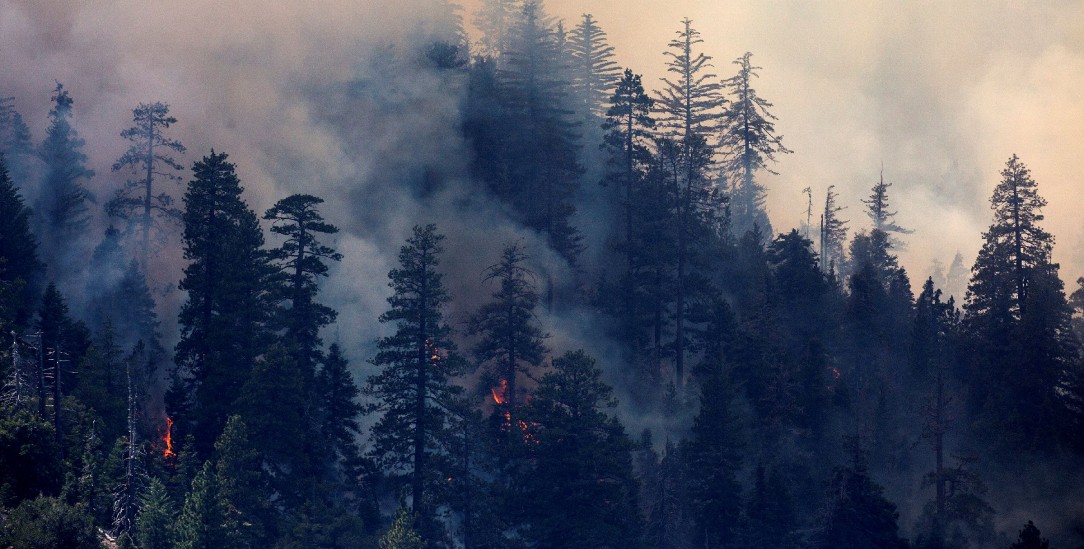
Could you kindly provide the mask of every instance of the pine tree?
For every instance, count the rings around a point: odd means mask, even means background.
[[[528,534],[538,548],[587,547],[639,547],[642,527],[637,500],[637,484],[632,472],[631,443],[617,419],[607,414],[606,409],[617,406],[611,390],[601,379],[601,372],[593,360],[581,350],[567,353],[553,361],[554,371],[544,376],[524,412],[524,443],[534,465],[520,477],[522,513],[528,524]]]
[[[578,136],[568,93],[568,81],[560,35],[551,19],[546,16],[539,0],[528,0],[523,4],[522,14],[514,28],[509,48],[502,57],[499,73],[513,133],[506,137],[510,142],[509,177],[504,183],[507,187],[498,189],[498,195],[510,202],[522,216],[526,225],[546,235],[548,243],[572,264],[582,248],[581,237],[570,221],[576,209],[572,200],[578,188],[583,168],[578,157]]]
[[[850,466],[836,468],[831,479],[829,502],[824,527],[817,537],[817,547],[869,547],[906,549],[907,541],[898,536],[898,513],[894,504],[883,497],[883,487],[870,479],[864,451],[853,440],[849,443],[854,454]]]
[[[1010,549],[1049,549],[1050,545],[1048,540],[1041,537],[1041,532],[1030,519],[1025,526],[1020,532],[1018,536],[1018,540],[1010,546]]]
[[[685,18],[682,22],[682,29],[676,32],[677,37],[668,44],[670,51],[663,52],[669,59],[666,64],[667,71],[677,76],[662,79],[665,85],[655,102],[660,114],[660,125],[666,130],[666,135],[681,141],[687,141],[694,133],[703,135],[714,130],[712,123],[724,103],[721,93],[722,86],[714,80],[717,75],[706,72],[711,69],[710,56],[696,50],[699,44],[703,43],[699,32],[692,28],[692,20]]]
[[[42,494],[51,496],[59,494],[64,473],[63,464],[60,458],[52,425],[46,420],[27,410],[5,411],[0,417],[0,504],[7,508],[13,508],[21,502]]]
[[[255,449],[247,426],[240,416],[233,415],[228,419],[222,433],[215,442],[213,493],[221,510],[221,533],[227,543],[222,546],[255,548],[267,546],[273,532],[272,497],[260,452]],[[197,490],[193,482],[193,494]],[[205,467],[204,471],[211,472]]]
[[[522,0],[483,0],[482,4],[475,17],[475,25],[481,33],[480,42],[481,54],[492,59],[498,58],[508,50],[512,35],[516,22],[522,13]]]
[[[62,421],[64,396],[72,393],[77,381],[74,376],[79,359],[85,353],[89,343],[88,331],[84,325],[70,317],[66,301],[54,284],[49,284],[44,292],[36,326],[40,332],[41,351],[42,355],[39,365],[38,393],[40,414],[44,419],[46,406],[46,390],[51,388],[51,400],[54,428],[58,448],[63,454],[64,422]]]
[[[395,521],[378,541],[378,545],[380,549],[423,549],[426,545],[419,533],[413,528],[410,516],[405,508],[400,508],[397,513]]]
[[[256,359],[266,347],[272,310],[269,298],[269,280],[273,272],[263,249],[263,236],[256,216],[241,199],[242,188],[227,155],[212,153],[193,165],[193,178],[184,197],[184,256],[189,262],[179,287],[189,295],[180,312],[181,339],[176,348],[175,362],[185,375],[191,407],[186,421],[196,439],[197,454],[208,454],[245,382],[252,372]]]
[[[630,271],[633,267],[633,230],[635,202],[634,195],[639,191],[638,187],[651,161],[650,143],[651,133],[655,126],[651,113],[654,102],[644,91],[640,75],[634,75],[630,68],[625,70],[610,99],[602,129],[606,132],[602,146],[609,152],[610,171],[604,182],[614,184],[618,191],[624,192],[621,205],[625,215],[624,240],[623,247]]]
[[[723,85],[730,93],[731,99],[721,114],[721,136],[720,145],[725,155],[724,172],[730,180],[735,233],[739,235],[757,225],[765,234],[772,235],[771,225],[764,207],[765,187],[755,180],[755,173],[762,169],[775,174],[767,164],[777,162],[776,154],[787,154],[793,152],[782,145],[782,136],[775,133],[774,123],[778,119],[768,111],[774,105],[757,94],[751,83],[761,68],[751,65],[751,52],[747,52],[732,63],[740,67],[736,75],[723,81]]]
[[[361,429],[357,418],[364,408],[357,402],[360,392],[348,369],[348,364],[338,344],[332,344],[323,362],[323,366],[317,375],[316,384],[318,397],[321,404],[321,433],[330,454],[331,465],[340,475],[349,476],[352,470],[358,466],[360,451],[356,441]]]
[[[328,272],[327,261],[341,261],[342,255],[317,239],[319,235],[332,235],[338,232],[337,227],[325,222],[317,209],[323,200],[312,195],[295,194],[279,201],[264,214],[264,219],[272,221],[271,232],[286,237],[281,246],[272,253],[272,258],[281,271],[283,282],[280,298],[289,302],[290,307],[282,311],[282,324],[288,336],[297,347],[297,363],[307,377],[311,377],[320,358],[320,345],[319,330],[335,321],[336,311],[315,301],[319,277],[326,277]]]
[[[577,109],[585,119],[585,123],[590,126],[596,126],[595,120],[606,114],[606,103],[614,92],[615,85],[619,79],[620,70],[614,61],[614,48],[608,44],[605,33],[591,14],[583,14],[581,20],[571,32],[569,38],[569,48],[572,60],[571,88],[576,99]]]
[[[987,432],[1004,443],[1032,448],[1047,447],[1064,436],[1064,428],[1075,414],[1067,405],[1078,396],[1065,391],[1064,383],[1077,369],[1079,344],[1071,327],[1071,308],[1067,303],[1062,282],[1057,274],[1058,265],[1050,262],[1054,238],[1039,226],[1046,201],[1040,195],[1027,167],[1014,155],[1008,161],[991,199],[994,221],[984,236],[984,243],[976,261],[968,291],[966,326],[974,351],[970,354],[969,409]]]
[[[95,199],[82,182],[94,177],[94,171],[85,167],[87,156],[81,151],[85,143],[78,135],[71,122],[73,99],[58,81],[52,97],[54,105],[49,114],[50,122],[45,139],[41,144],[39,153],[46,170],[41,192],[35,209],[39,212],[41,225],[40,233],[43,239],[43,248],[48,266],[55,278],[68,277],[70,270],[83,259],[79,256],[80,251],[72,246],[87,228],[90,218],[88,203]]]
[[[176,523],[174,537],[177,549],[215,549],[226,546],[227,538],[224,531],[226,515],[226,508],[220,497],[217,481],[212,462],[207,460],[195,476]]]
[[[151,478],[146,490],[142,496],[140,510],[136,520],[137,539],[141,549],[172,549],[174,545],[172,531],[177,512],[161,481],[156,478]]]
[[[44,266],[38,259],[37,240],[30,230],[30,212],[11,179],[6,165],[4,156],[0,155],[0,285],[8,285],[18,299],[13,304],[13,320],[17,326],[24,326],[33,310],[34,290]]]
[[[696,526],[693,532],[693,540],[697,547],[716,548],[727,546],[737,530],[742,506],[741,487],[735,476],[741,468],[741,441],[737,419],[731,409],[732,393],[727,380],[721,371],[713,370],[703,384],[700,397],[701,408],[692,425],[689,441],[683,451],[687,469],[690,473],[688,492]]]
[[[822,269],[827,273],[838,274],[843,265],[844,259],[843,247],[847,231],[846,225],[847,221],[840,218],[840,213],[844,208],[836,204],[837,195],[834,191],[834,185],[830,185],[827,190],[824,210],[821,218],[820,241],[820,254]]]
[[[168,192],[163,191],[155,194],[154,184],[156,180],[181,182],[182,177],[176,174],[184,169],[171,154],[183,154],[186,149],[180,142],[166,137],[164,131],[177,121],[169,112],[169,106],[160,102],[149,104],[140,103],[133,111],[133,127],[123,130],[120,135],[132,144],[111,168],[114,172],[129,170],[135,175],[136,179],[129,179],[105,207],[109,215],[139,226],[140,234],[140,265],[143,271],[147,272],[151,246],[151,228],[156,228],[160,241],[165,237],[165,228],[155,218],[168,222],[178,223],[182,212],[173,206],[174,201]]]
[[[0,155],[8,159],[13,165],[11,169],[16,175],[16,179],[20,181],[27,175],[24,164],[34,154],[30,131],[19,112],[14,107],[14,97],[0,97]]]
[[[368,379],[364,393],[377,401],[366,411],[380,415],[372,430],[373,454],[386,469],[397,475],[409,475],[413,513],[424,535],[429,538],[431,514],[435,509],[430,486],[439,477],[440,434],[447,426],[447,414],[443,404],[460,391],[448,381],[457,373],[454,362],[446,359],[446,354],[454,351],[454,345],[450,339],[451,329],[443,320],[443,308],[450,298],[443,284],[443,275],[437,270],[444,237],[438,233],[435,225],[415,226],[413,234],[399,252],[399,266],[389,272],[390,286],[395,293],[387,299],[391,309],[380,316],[380,323],[395,323],[396,333],[378,340],[379,351],[371,362],[382,371]]]
[[[515,415],[519,398],[517,379],[521,372],[529,375],[530,368],[539,366],[546,351],[543,340],[546,336],[538,325],[533,312],[539,301],[533,282],[535,275],[522,264],[528,259],[520,245],[511,244],[504,247],[499,263],[487,267],[483,281],[496,283],[497,289],[492,295],[493,301],[480,307],[470,320],[470,334],[482,336],[480,340],[473,348],[473,352],[479,363],[487,365],[494,379],[499,381],[499,387],[492,390],[500,412]]]

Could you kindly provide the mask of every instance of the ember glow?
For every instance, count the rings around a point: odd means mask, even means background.
[[[501,405],[505,404],[506,400],[505,396],[507,389],[508,381],[502,378],[499,389],[495,387],[491,389],[491,393],[494,401],[496,405]]]
[[[176,456],[172,446],[172,430],[173,420],[167,416],[166,419],[166,428],[163,440],[165,447],[163,451],[163,457],[167,458],[171,458]]]

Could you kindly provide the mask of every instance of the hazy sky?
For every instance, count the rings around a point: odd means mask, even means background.
[[[776,168],[780,176],[767,176],[769,214],[777,229],[798,226],[807,205],[800,190],[809,185],[822,208],[825,188],[837,185],[852,230],[869,226],[860,202],[877,179],[882,161],[899,223],[915,230],[902,257],[916,286],[928,274],[931,258],[938,257],[947,266],[958,248],[970,266],[980,245],[980,234],[990,223],[989,197],[1007,158],[1015,152],[1028,165],[1048,202],[1045,227],[1057,236],[1055,255],[1068,282],[1084,274],[1084,219],[1080,214],[1084,184],[1084,1],[1021,2],[991,1],[918,2],[806,1],[734,2],[710,0],[549,0],[549,11],[571,22],[584,13],[594,14],[616,48],[619,63],[644,74],[645,87],[656,88],[664,70],[662,52],[685,16],[693,20],[721,78],[734,73],[733,60],[749,50],[762,70],[756,85],[762,96],[774,103],[785,145],[796,152],[782,157]]]
[[[806,185],[821,202],[827,185],[837,185],[852,230],[869,226],[859,203],[877,178],[882,161],[900,224],[916,229],[902,258],[917,286],[935,256],[947,265],[958,249],[970,266],[990,217],[988,198],[1006,159],[1015,152],[1029,166],[1049,204],[1045,226],[1058,237],[1055,255],[1068,282],[1084,274],[1084,223],[1077,212],[1084,183],[1084,2],[973,2],[764,2],[625,0],[549,0],[548,10],[572,23],[583,13],[591,12],[608,33],[620,63],[644,74],[647,87],[655,88],[663,70],[663,50],[684,16],[692,18],[721,78],[734,72],[730,62],[748,50],[762,70],[756,86],[772,102],[786,146],[794,150],[775,167],[780,176],[767,176],[769,214],[778,230],[797,225],[804,216]],[[352,79],[377,44],[395,40],[430,12],[427,0],[318,1],[200,0],[146,2],[137,0],[0,0],[0,94],[12,97],[40,140],[54,78],[64,82],[75,96],[77,120],[104,196],[117,184],[108,167],[124,147],[117,134],[130,120],[130,109],[139,101],[167,100],[180,120],[177,131],[191,150],[187,163],[214,147],[231,152],[258,211],[283,194],[325,181],[365,176],[397,141],[384,121],[364,120],[360,127],[374,130],[346,148],[321,120],[310,90]],[[430,132],[413,132],[414,139],[454,140],[438,126],[456,121],[450,105],[410,114],[434,127]],[[431,147],[431,154],[457,154],[453,145]]]

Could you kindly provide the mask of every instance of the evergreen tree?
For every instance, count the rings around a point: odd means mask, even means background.
[[[389,528],[379,540],[378,545],[380,549],[423,549],[426,545],[419,533],[412,527],[410,516],[405,508],[400,508],[397,513],[395,520]]]
[[[716,370],[709,374],[702,387],[700,399],[700,410],[693,422],[689,440],[683,453],[690,476],[688,492],[696,526],[693,532],[693,540],[696,547],[715,548],[726,547],[737,531],[742,506],[741,487],[735,476],[741,468],[741,440],[735,415],[731,410],[732,394],[724,374]]]
[[[339,231],[336,227],[325,222],[316,207],[324,201],[311,195],[295,194],[279,201],[264,214],[264,219],[272,221],[271,232],[285,237],[281,246],[272,253],[272,258],[282,272],[283,284],[280,298],[290,303],[290,307],[282,311],[282,323],[287,335],[297,347],[297,359],[298,365],[311,382],[311,377],[320,358],[320,345],[319,330],[334,321],[336,312],[329,307],[316,302],[318,277],[326,277],[328,272],[327,261],[340,261],[343,256],[332,248],[323,244],[317,239],[319,235],[333,235]]]
[[[176,511],[163,483],[156,478],[151,478],[146,490],[142,496],[140,510],[136,520],[137,539],[141,549],[170,549],[174,547],[172,531],[176,515]]]
[[[663,78],[664,87],[655,102],[660,114],[660,124],[665,130],[665,134],[680,141],[687,141],[694,133],[702,135],[713,130],[712,123],[724,103],[721,93],[722,86],[714,80],[717,75],[706,72],[711,69],[711,56],[695,50],[703,41],[699,32],[692,28],[692,20],[685,18],[682,22],[682,29],[676,32],[677,37],[668,43],[670,50],[663,53],[670,59],[666,62],[668,72],[677,76]]]
[[[509,49],[513,31],[517,21],[522,14],[522,6],[523,0],[483,0],[474,20],[475,25],[481,33],[480,40],[481,54],[492,59],[498,58]]]
[[[650,164],[651,156],[649,141],[655,124],[650,112],[654,103],[644,91],[640,75],[634,75],[630,69],[625,69],[623,76],[617,84],[613,94],[609,99],[609,104],[602,127],[605,132],[603,147],[609,152],[608,163],[611,169],[603,183],[612,183],[624,195],[621,199],[624,212],[624,240],[623,247],[630,271],[633,267],[634,256],[632,247],[635,201],[634,195],[639,191],[638,186]]]
[[[1020,532],[1018,536],[1018,540],[1010,546],[1010,549],[1049,549],[1050,545],[1048,540],[1041,537],[1041,532],[1030,519],[1025,526]]]
[[[30,230],[30,212],[9,175],[4,156],[0,155],[0,285],[8,285],[18,299],[13,304],[13,321],[20,326],[25,325],[33,309],[34,289],[37,285],[39,277],[44,268],[37,255],[37,240]]]
[[[321,433],[330,454],[330,461],[333,469],[346,476],[351,476],[351,471],[359,466],[360,452],[356,441],[361,429],[357,418],[364,408],[357,402],[360,392],[348,369],[348,364],[338,344],[331,344],[316,380],[318,398],[321,405]]]
[[[64,471],[56,444],[56,438],[52,427],[44,418],[38,417],[26,410],[10,411],[5,409],[0,418],[0,505],[6,508],[14,508],[23,501],[39,495],[53,496],[59,493]]]
[[[601,373],[594,361],[581,350],[567,353],[553,361],[554,371],[544,376],[525,410],[525,443],[534,466],[520,477],[522,512],[529,526],[528,535],[539,548],[588,547],[639,547],[642,526],[637,503],[637,483],[632,473],[631,444],[620,423],[604,411],[617,405],[610,388],[601,379]]]
[[[132,143],[122,156],[111,166],[114,172],[129,170],[135,175],[135,179],[129,179],[105,207],[110,216],[117,217],[139,227],[140,233],[140,267],[147,272],[151,246],[151,228],[156,228],[161,241],[165,236],[165,228],[154,218],[173,223],[180,221],[181,212],[173,205],[174,201],[168,192],[162,191],[155,195],[154,180],[181,181],[181,176],[175,174],[184,169],[171,154],[183,154],[186,149],[180,142],[167,137],[163,131],[178,120],[169,114],[169,106],[160,102],[150,104],[140,103],[133,111],[133,127],[123,130],[120,135]]]
[[[768,111],[774,105],[760,96],[752,86],[752,79],[759,76],[756,71],[762,69],[752,65],[750,51],[733,62],[739,67],[738,73],[722,82],[732,97],[721,115],[721,137],[720,144],[725,156],[724,172],[730,180],[735,234],[742,234],[756,225],[768,235],[772,234],[771,225],[764,207],[765,187],[755,180],[755,172],[762,169],[775,174],[767,164],[776,162],[776,154],[786,154],[792,152],[782,145],[782,136],[775,133],[774,122],[778,119]]]
[[[174,537],[177,549],[215,549],[226,546],[227,538],[224,531],[224,525],[227,511],[220,497],[216,478],[212,462],[207,460],[195,476],[176,523]]]
[[[430,485],[444,477],[440,471],[440,435],[447,425],[445,403],[460,390],[448,381],[456,374],[454,361],[446,359],[446,354],[455,350],[450,337],[451,329],[443,320],[443,307],[451,299],[443,284],[443,275],[437,270],[444,237],[438,233],[435,225],[415,226],[413,234],[399,252],[399,266],[389,272],[390,286],[395,293],[387,299],[391,309],[380,316],[380,323],[395,323],[396,333],[378,340],[378,353],[371,362],[383,370],[369,378],[364,393],[376,400],[366,411],[380,415],[372,430],[373,455],[389,471],[397,475],[408,475],[412,498],[412,510],[424,536],[430,538],[432,514],[435,509]]]
[[[39,153],[46,170],[41,192],[35,209],[39,212],[40,230],[46,262],[55,278],[63,278],[69,276],[72,269],[81,262],[80,251],[73,243],[77,243],[89,224],[90,216],[87,202],[93,202],[94,198],[84,185],[83,181],[94,177],[94,172],[85,166],[87,158],[82,149],[85,143],[78,135],[71,122],[73,99],[58,81],[52,97],[54,105],[49,114],[50,122],[45,139],[41,144]]]
[[[14,509],[5,519],[4,529],[0,535],[0,546],[30,549],[81,549],[99,546],[97,531],[85,504],[79,503],[73,505],[57,498],[40,496],[32,500],[27,500]]]
[[[500,411],[515,415],[519,394],[517,379],[521,372],[529,375],[529,368],[539,366],[546,351],[543,340],[546,336],[538,325],[533,312],[539,300],[533,284],[534,274],[522,264],[528,258],[519,244],[510,244],[504,248],[499,262],[487,268],[484,277],[485,282],[495,282],[498,288],[492,295],[493,301],[480,307],[470,320],[470,333],[481,336],[480,340],[474,347],[473,352],[479,363],[487,365],[494,379],[499,381],[499,388],[494,388],[493,393]]]
[[[1065,435],[1059,427],[1067,425],[1073,415],[1066,406],[1075,396],[1064,391],[1064,383],[1078,367],[1078,343],[1071,328],[1071,314],[1057,270],[1058,266],[1050,261],[1054,238],[1039,226],[1046,201],[1040,195],[1027,167],[1014,155],[1008,161],[991,199],[994,221],[984,236],[984,243],[976,261],[968,291],[966,324],[974,351],[970,354],[969,407],[986,431],[1007,444],[1017,444],[1032,448],[1045,447]]]
[[[614,61],[614,48],[608,44],[605,33],[591,14],[583,14],[581,20],[571,32],[568,41],[572,62],[572,71],[571,86],[577,109],[582,115],[589,126],[595,126],[595,120],[606,114],[606,103],[614,92],[615,85],[619,79],[620,70]]]
[[[883,488],[870,478],[864,455],[857,442],[851,441],[854,458],[849,466],[836,468],[831,479],[829,502],[824,527],[817,537],[817,546],[826,548],[843,547],[869,547],[906,549],[907,541],[898,537],[898,513],[895,505],[883,497]]]
[[[822,269],[827,273],[837,274],[841,270],[845,258],[843,253],[847,230],[846,226],[847,222],[840,217],[840,213],[844,208],[836,204],[837,195],[834,191],[834,185],[830,185],[827,190],[824,210],[821,218],[820,239],[820,254]]]
[[[44,355],[39,363],[40,369],[38,379],[39,413],[45,418],[47,389],[51,388],[51,401],[53,412],[53,421],[58,450],[63,454],[64,446],[62,442],[64,435],[62,418],[64,406],[64,396],[72,393],[76,384],[76,367],[89,346],[89,337],[87,329],[82,323],[72,319],[65,299],[51,282],[44,292],[36,326],[40,332],[41,353]]]
[[[25,182],[29,172],[30,163],[35,153],[31,140],[30,131],[19,112],[14,108],[14,97],[0,97],[0,155],[6,159],[16,181]]]
[[[501,66],[498,70],[511,123],[509,176],[497,190],[498,195],[511,203],[521,215],[526,225],[545,234],[550,245],[571,263],[581,250],[581,237],[571,223],[575,208],[572,200],[578,188],[583,168],[578,157],[578,139],[572,114],[560,35],[551,19],[545,15],[539,0],[527,0],[522,6],[522,14],[514,28],[509,50],[504,53]]]
[[[274,499],[268,485],[265,463],[248,433],[248,428],[240,416],[233,415],[228,419],[222,433],[215,442],[213,481],[209,487],[221,510],[221,534],[226,542],[223,546],[257,548],[267,546],[272,538],[273,517],[271,507]],[[197,492],[194,482],[192,492]],[[211,472],[205,467],[204,471]]]
[[[193,165],[193,178],[184,197],[184,256],[189,262],[179,288],[187,292],[188,298],[180,312],[181,338],[176,348],[175,362],[185,375],[191,407],[187,421],[196,440],[197,452],[206,456],[254,367],[256,359],[266,347],[272,308],[269,302],[268,280],[273,271],[263,250],[263,236],[256,216],[241,199],[242,188],[226,155],[213,153]]]

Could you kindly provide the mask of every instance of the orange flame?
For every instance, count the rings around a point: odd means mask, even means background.
[[[494,402],[499,405],[503,405],[505,402],[505,394],[507,390],[507,380],[502,379],[500,385],[500,389],[495,388],[491,388],[491,392]]]
[[[163,440],[165,444],[165,448],[163,452],[163,457],[167,458],[171,458],[176,456],[172,446],[172,432],[173,420],[167,416],[166,419],[166,428]]]

